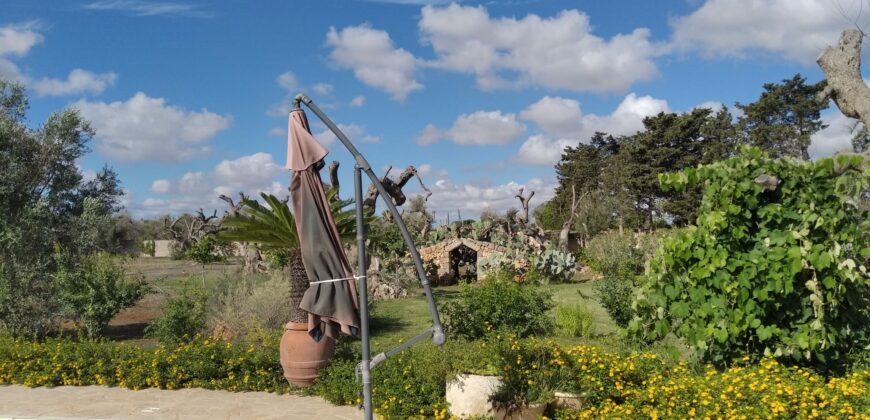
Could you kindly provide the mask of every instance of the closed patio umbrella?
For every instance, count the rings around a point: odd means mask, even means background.
[[[319,171],[324,165],[323,160],[328,151],[311,135],[306,115],[302,109],[297,108],[290,112],[289,125],[287,167],[293,171],[290,191],[303,262],[310,284],[301,301],[299,308],[309,313],[308,324],[309,335],[317,342],[325,335],[336,340],[340,333],[357,337],[360,327],[356,289],[353,272],[341,244],[340,239],[321,180]]]

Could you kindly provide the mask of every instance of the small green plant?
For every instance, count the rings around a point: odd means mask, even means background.
[[[557,307],[555,311],[555,322],[557,331],[560,335],[568,337],[582,337],[586,338],[591,337],[594,333],[593,316],[586,308],[578,304],[573,305]]]
[[[482,338],[491,330],[514,332],[522,337],[550,332],[554,323],[547,312],[554,306],[549,292],[537,286],[520,284],[508,279],[489,277],[480,284],[467,285],[461,288],[459,297],[444,304],[442,310],[445,320],[445,328],[452,337],[472,340]]]
[[[69,255],[59,250],[55,257],[59,266],[55,279],[59,287],[61,301],[67,314],[82,324],[88,337],[93,338],[99,336],[106,328],[110,320],[122,310],[135,304],[147,291],[147,286],[141,276],[126,281],[126,272],[118,258],[102,253],[80,257],[78,262],[69,261]]]
[[[206,297],[203,291],[190,289],[185,289],[181,294],[168,300],[162,307],[162,314],[151,322],[145,331],[147,337],[156,338],[161,344],[172,345],[191,339],[203,331],[206,325]]]
[[[596,281],[593,287],[598,301],[617,325],[621,327],[626,327],[632,319],[632,303],[634,296],[633,280],[620,276],[608,276]]]

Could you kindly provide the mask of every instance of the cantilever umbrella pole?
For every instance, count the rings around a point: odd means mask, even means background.
[[[419,253],[401,216],[385,188],[367,161],[346,136],[336,125],[306,94],[299,93],[294,100],[294,108],[299,108],[302,102],[330,129],[353,156],[356,161],[354,174],[355,184],[358,250],[359,254],[359,267],[361,279],[360,298],[362,353],[360,368],[363,381],[363,394],[365,415],[366,419],[372,419],[371,382],[370,369],[382,362],[387,358],[418,342],[430,337],[436,345],[442,345],[445,340],[443,329],[428,279]],[[361,172],[365,172],[379,193],[398,226],[414,263],[426,297],[433,323],[432,328],[410,339],[400,346],[385,353],[380,353],[371,360],[369,341],[366,270],[365,265],[365,227],[363,223],[362,204],[362,187]]]

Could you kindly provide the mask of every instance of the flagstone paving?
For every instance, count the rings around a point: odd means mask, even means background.
[[[233,392],[198,389],[168,390],[150,389],[135,391],[126,389],[97,386],[35,388],[14,385],[0,387],[0,420],[11,419],[53,419],[74,420],[85,419],[294,419],[359,419],[362,413],[354,407],[337,407],[318,397],[307,397],[292,395],[280,395],[261,392]]]

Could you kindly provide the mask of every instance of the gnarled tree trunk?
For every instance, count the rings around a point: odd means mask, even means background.
[[[819,100],[825,101],[832,99],[843,114],[849,117],[861,120],[866,127],[870,128],[870,89],[864,81],[861,75],[861,49],[863,34],[860,30],[854,29],[843,30],[836,47],[827,47],[817,59],[817,63],[823,71],[827,79],[827,86],[819,95]]]

